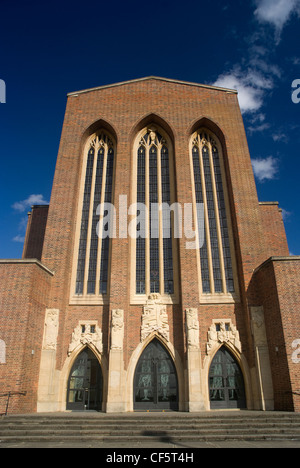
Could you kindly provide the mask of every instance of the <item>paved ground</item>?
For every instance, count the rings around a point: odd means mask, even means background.
[[[145,448],[149,454],[149,449],[158,449],[167,452],[171,449],[184,450],[191,448],[197,449],[210,448],[263,448],[267,449],[274,448],[300,448],[300,441],[232,441],[206,442],[177,444],[160,442],[152,443],[132,443],[130,448],[133,454],[135,449],[139,450]],[[99,448],[116,450],[119,449],[129,449],[128,444],[114,444],[98,442],[86,443],[79,443],[73,444],[68,442],[50,443],[2,443],[0,440],[0,448],[50,448]]]

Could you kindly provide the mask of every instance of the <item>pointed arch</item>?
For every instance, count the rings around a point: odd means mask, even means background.
[[[65,411],[67,407],[67,402],[68,386],[69,378],[75,363],[78,358],[83,351],[88,350],[94,355],[98,362],[101,369],[102,377],[102,411],[105,411],[106,408],[108,384],[108,365],[106,357],[98,351],[96,347],[85,344],[80,344],[66,359],[60,374],[59,383],[59,393],[60,411]]]
[[[101,130],[103,130],[108,133],[110,137],[114,140],[114,141],[116,145],[118,141],[118,137],[117,132],[113,124],[107,120],[101,119],[99,119],[88,126],[84,131],[82,135],[81,142],[81,149],[83,152],[84,146],[89,138],[90,137]]]
[[[209,374],[214,359],[218,353],[223,348],[229,352],[234,359],[238,366],[242,374],[243,378],[245,394],[245,407],[248,409],[253,409],[252,386],[250,369],[245,355],[236,348],[233,343],[229,342],[218,342],[210,351],[208,355],[204,357],[203,368],[203,378],[206,383],[205,388],[203,388],[204,393],[208,402],[208,410],[210,407]]]
[[[224,153],[227,157],[226,148],[226,137],[225,133],[222,128],[221,125],[212,118],[208,116],[203,116],[199,118],[194,120],[194,121],[190,126],[187,131],[188,137],[189,137],[200,128],[204,128],[208,130],[216,136],[219,140],[222,146],[222,149]]]
[[[116,135],[112,128],[101,120],[89,127],[84,134],[86,138],[83,147],[83,153],[76,230],[75,237],[71,289],[71,300],[75,303],[106,303],[110,285],[110,277],[109,272],[110,268],[111,242],[113,221],[114,185],[116,161]],[[109,216],[100,217],[100,206],[110,206]],[[101,121],[102,126],[97,128]],[[91,131],[96,129],[95,133]]]
[[[132,147],[132,179],[131,206],[136,207],[136,211],[129,214],[137,216],[131,223],[131,227],[135,230],[130,239],[132,252],[131,259],[131,303],[144,304],[150,293],[158,293],[162,296],[165,303],[177,303],[179,295],[178,280],[177,272],[179,268],[177,240],[174,235],[174,217],[172,213],[176,200],[173,133],[168,124],[154,114],[149,114],[136,124],[133,131],[134,135]]]
[[[129,133],[129,139],[133,147],[136,136],[142,130],[148,126],[153,125],[160,127],[171,140],[173,146],[174,146],[175,136],[175,131],[172,127],[171,124],[158,114],[154,113],[149,113],[140,118],[139,121],[135,123]]]
[[[67,401],[66,410],[102,410],[103,390],[103,379],[101,366],[94,352],[87,346],[81,350],[73,364],[68,378],[67,395]]]
[[[171,358],[175,368],[178,382],[178,407],[179,411],[185,411],[185,381],[183,365],[179,354],[171,342],[166,340],[163,336],[156,332],[151,332],[143,342],[140,342],[132,354],[129,363],[127,370],[126,385],[126,392],[127,398],[126,403],[127,411],[134,411],[134,406],[133,402],[134,396],[134,378],[137,365],[143,353],[147,347],[153,340],[157,340],[164,348]]]
[[[239,292],[235,250],[230,203],[224,158],[224,136],[219,128],[218,132],[216,125],[204,118],[193,124],[189,142],[190,163],[193,192],[194,215],[197,222],[199,237],[202,241],[200,247],[197,251],[197,256],[199,279],[200,300],[210,302],[232,302],[239,299]],[[203,216],[198,218],[196,206],[203,206]],[[199,126],[204,123],[208,126]],[[209,129],[214,128],[215,132]]]
[[[217,409],[246,408],[246,404],[245,387],[243,374],[239,365],[233,354],[229,350],[226,346],[221,346],[215,355],[211,363],[209,373],[209,387],[210,405],[211,409]]]
[[[178,381],[176,369],[172,357],[166,348],[158,338],[154,338],[150,342],[144,349],[136,366],[134,378],[133,406],[135,410],[144,410],[167,409],[178,410]]]

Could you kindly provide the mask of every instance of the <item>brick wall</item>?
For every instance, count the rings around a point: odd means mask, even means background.
[[[300,346],[292,346],[295,340],[300,340],[300,317],[299,313],[300,307],[300,257],[273,257],[262,265],[256,272],[254,276],[256,289],[260,296],[259,299],[264,308],[268,342],[272,372],[273,383],[275,391],[275,409],[280,410],[291,410],[300,411],[300,392],[300,360],[296,363],[299,352],[297,356],[297,351]]]
[[[56,271],[52,289],[51,306],[61,309],[62,323],[70,324],[69,319],[74,323],[74,306],[69,308],[70,283],[78,202],[78,190],[82,166],[82,149],[87,136],[100,128],[107,128],[117,140],[115,199],[121,194],[127,194],[129,201],[132,171],[132,146],[135,135],[144,126],[153,122],[162,126],[168,133],[174,144],[177,202],[192,203],[192,188],[188,146],[189,139],[194,130],[204,125],[217,134],[223,145],[235,241],[236,254],[238,265],[242,304],[246,303],[246,287],[250,280],[253,269],[268,257],[264,241],[264,234],[244,127],[235,92],[229,92],[156,79],[148,79],[116,86],[107,87],[81,94],[69,96],[62,133],[48,218],[42,261],[51,269]],[[134,319],[136,308],[130,307],[129,294],[130,245],[128,239],[113,240],[109,309],[120,308],[125,310],[128,343],[135,343],[139,336],[141,306],[137,312],[140,320]],[[188,307],[199,307],[199,295],[197,277],[196,253],[185,249],[184,239],[179,239],[179,257],[181,276],[181,305],[169,311],[171,323],[176,318],[178,329],[176,335],[180,336],[182,351],[184,347],[184,309]],[[239,305],[230,307],[232,316],[239,309],[241,332],[249,337],[249,327]],[[102,307],[89,306],[89,314],[102,321]],[[68,337],[62,338],[65,343],[60,357],[63,361],[69,336],[68,329]],[[207,305],[208,316],[214,307]],[[205,327],[203,339],[207,340],[207,331]]]
[[[41,260],[43,246],[49,206],[45,205],[33,205],[31,212],[28,213],[28,221],[25,239],[22,258],[24,259],[35,258]]]
[[[125,369],[140,340],[142,306],[130,305],[130,258],[131,252],[129,239],[112,239],[111,260],[111,285],[108,305],[70,305],[71,278],[79,197],[79,189],[83,160],[83,147],[88,136],[101,128],[111,132],[117,143],[115,166],[115,200],[125,193],[131,201],[132,159],[133,142],[138,130],[153,123],[161,126],[169,135],[174,147],[174,163],[176,179],[176,198],[179,203],[192,203],[192,183],[188,145],[192,133],[203,126],[215,133],[222,144],[233,230],[235,254],[237,262],[240,301],[234,304],[199,304],[196,251],[185,249],[185,239],[178,239],[180,290],[180,304],[167,306],[170,329],[170,338],[185,367],[186,347],[184,309],[198,307],[202,356],[204,357],[208,331],[213,319],[231,318],[239,331],[243,350],[250,368],[255,364],[248,308],[249,304],[260,305],[262,299],[266,308],[266,321],[271,331],[275,320],[281,320],[274,270],[263,267],[252,279],[253,271],[272,255],[286,255],[287,250],[281,218],[275,208],[259,205],[245,132],[236,93],[161,79],[150,78],[115,86],[109,86],[68,96],[48,216],[41,261],[55,274],[51,280],[51,290],[48,298],[49,274],[36,265],[8,266],[1,265],[1,272],[14,292],[11,299],[4,289],[5,305],[4,325],[15,341],[10,347],[16,346],[16,354],[23,355],[27,365],[35,363],[28,374],[33,392],[36,387],[38,367],[37,363],[41,345],[45,305],[60,310],[60,320],[57,353],[57,369],[62,369],[73,331],[79,320],[97,320],[103,332],[104,355],[108,361],[110,310],[117,308],[123,309],[125,321],[124,356]],[[25,364],[17,363],[10,381],[12,387],[26,385],[21,378]],[[17,323],[16,336],[9,332],[12,323]],[[282,359],[283,371],[288,378],[288,364]],[[28,357],[35,344],[38,350],[33,357]],[[35,294],[41,294],[39,301],[32,301]],[[283,333],[280,346],[285,346],[285,337]],[[267,284],[265,295],[259,290]],[[28,335],[24,334],[22,322],[28,330]],[[280,368],[272,366],[275,375]],[[22,336],[19,343],[17,336],[20,332]],[[275,381],[280,385],[280,377]],[[36,322],[35,329],[30,327]]]
[[[268,256],[273,256],[277,255],[284,256],[284,255],[289,256],[289,250],[282,215],[282,210],[280,210],[278,206],[278,202],[260,202],[259,204],[261,212],[262,217],[262,221],[266,243],[266,247],[268,252]]]
[[[0,364],[0,392],[12,391],[14,392],[27,391],[27,397],[12,397],[10,404],[10,412],[32,412],[36,410],[37,390],[44,323],[45,311],[48,299],[52,274],[48,271],[37,261],[5,261],[1,260],[0,265],[0,275],[1,279],[0,286],[0,339],[4,341],[6,346],[6,363]],[[0,397],[0,413],[3,412],[4,399]]]

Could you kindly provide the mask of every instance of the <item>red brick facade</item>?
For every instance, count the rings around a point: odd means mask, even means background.
[[[70,299],[75,247],[84,146],[88,137],[98,130],[108,131],[116,141],[114,200],[125,194],[131,200],[132,156],[134,140],[139,131],[148,125],[158,125],[169,135],[174,148],[174,155],[176,198],[179,203],[192,203],[193,188],[189,152],[190,137],[197,129],[205,127],[218,138],[222,146],[232,226],[239,292],[238,301],[211,303],[199,300],[199,286],[196,253],[185,248],[185,239],[178,239],[180,303],[167,305],[170,347],[174,352],[183,377],[188,370],[185,310],[192,308],[198,310],[199,343],[203,380],[199,387],[205,388],[208,377],[206,368],[210,359],[207,352],[208,332],[214,320],[220,319],[230,321],[238,331],[241,347],[239,358],[246,384],[248,409],[261,409],[258,387],[258,375],[251,315],[251,307],[263,307],[271,369],[275,409],[300,411],[300,377],[293,344],[300,336],[300,321],[298,317],[300,258],[267,260],[273,256],[289,256],[282,218],[277,205],[259,204],[242,117],[238,106],[237,93],[233,91],[151,77],[145,79],[69,94],[45,232],[43,233],[46,210],[42,210],[40,238],[35,256],[40,259],[39,248],[43,245],[41,262],[45,269],[37,262],[1,263],[1,314],[0,338],[6,342],[7,359],[5,364],[0,364],[1,387],[6,390],[19,388],[28,392],[15,411],[37,411],[40,363],[46,309],[59,310],[59,324],[55,356],[55,371],[61,372],[62,378],[58,409],[65,409],[66,377],[71,371],[72,356],[67,358],[73,331],[80,321],[96,320],[102,331],[103,340],[102,361],[104,384],[103,402],[109,402],[111,350],[111,311],[118,308],[124,311],[123,372],[129,372],[132,360],[141,343],[141,317],[144,306],[132,304],[130,297],[130,267],[131,249],[129,239],[120,238],[112,239],[111,248],[110,287],[107,305],[75,304]],[[185,393],[181,400],[181,409],[188,410],[191,390],[179,390]],[[24,250],[24,259],[34,254],[34,242],[27,241]],[[26,240],[33,239],[33,219],[38,210],[33,210],[32,223],[28,228]],[[186,389],[189,384],[182,382],[178,388]]]
[[[299,363],[300,345],[296,343],[299,338],[299,312],[300,300],[299,296],[300,286],[300,262],[294,257],[272,257],[262,265],[255,271],[254,278],[255,287],[259,294],[259,301],[264,307],[268,341],[274,388],[275,407],[279,410],[300,410],[300,387],[299,389],[300,375]]]
[[[48,211],[49,207],[46,205],[32,205],[32,211],[28,213],[28,221],[27,228],[24,245],[22,258],[24,259],[35,258],[41,260],[45,232],[47,221]]]
[[[6,349],[5,363],[0,364],[0,378],[1,386],[0,395],[4,392],[26,392],[26,396],[13,396],[9,406],[16,412],[36,412],[37,396],[37,389],[39,373],[45,314],[45,309],[48,303],[51,284],[52,273],[36,260],[0,260],[0,274],[1,278],[0,289],[0,307],[1,313],[0,320],[1,340],[5,341]],[[0,396],[0,413],[4,411],[6,398]]]

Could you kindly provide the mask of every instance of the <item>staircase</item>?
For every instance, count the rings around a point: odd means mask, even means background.
[[[117,448],[119,443],[128,443],[128,447],[132,447],[133,443],[153,442],[178,443],[206,442],[238,440],[242,441],[281,440],[300,440],[300,414],[290,413],[245,411],[235,412],[179,413],[131,413],[125,414],[85,413],[61,413],[18,415],[9,415],[0,419],[0,443],[11,443],[62,442],[98,442],[114,444]]]

